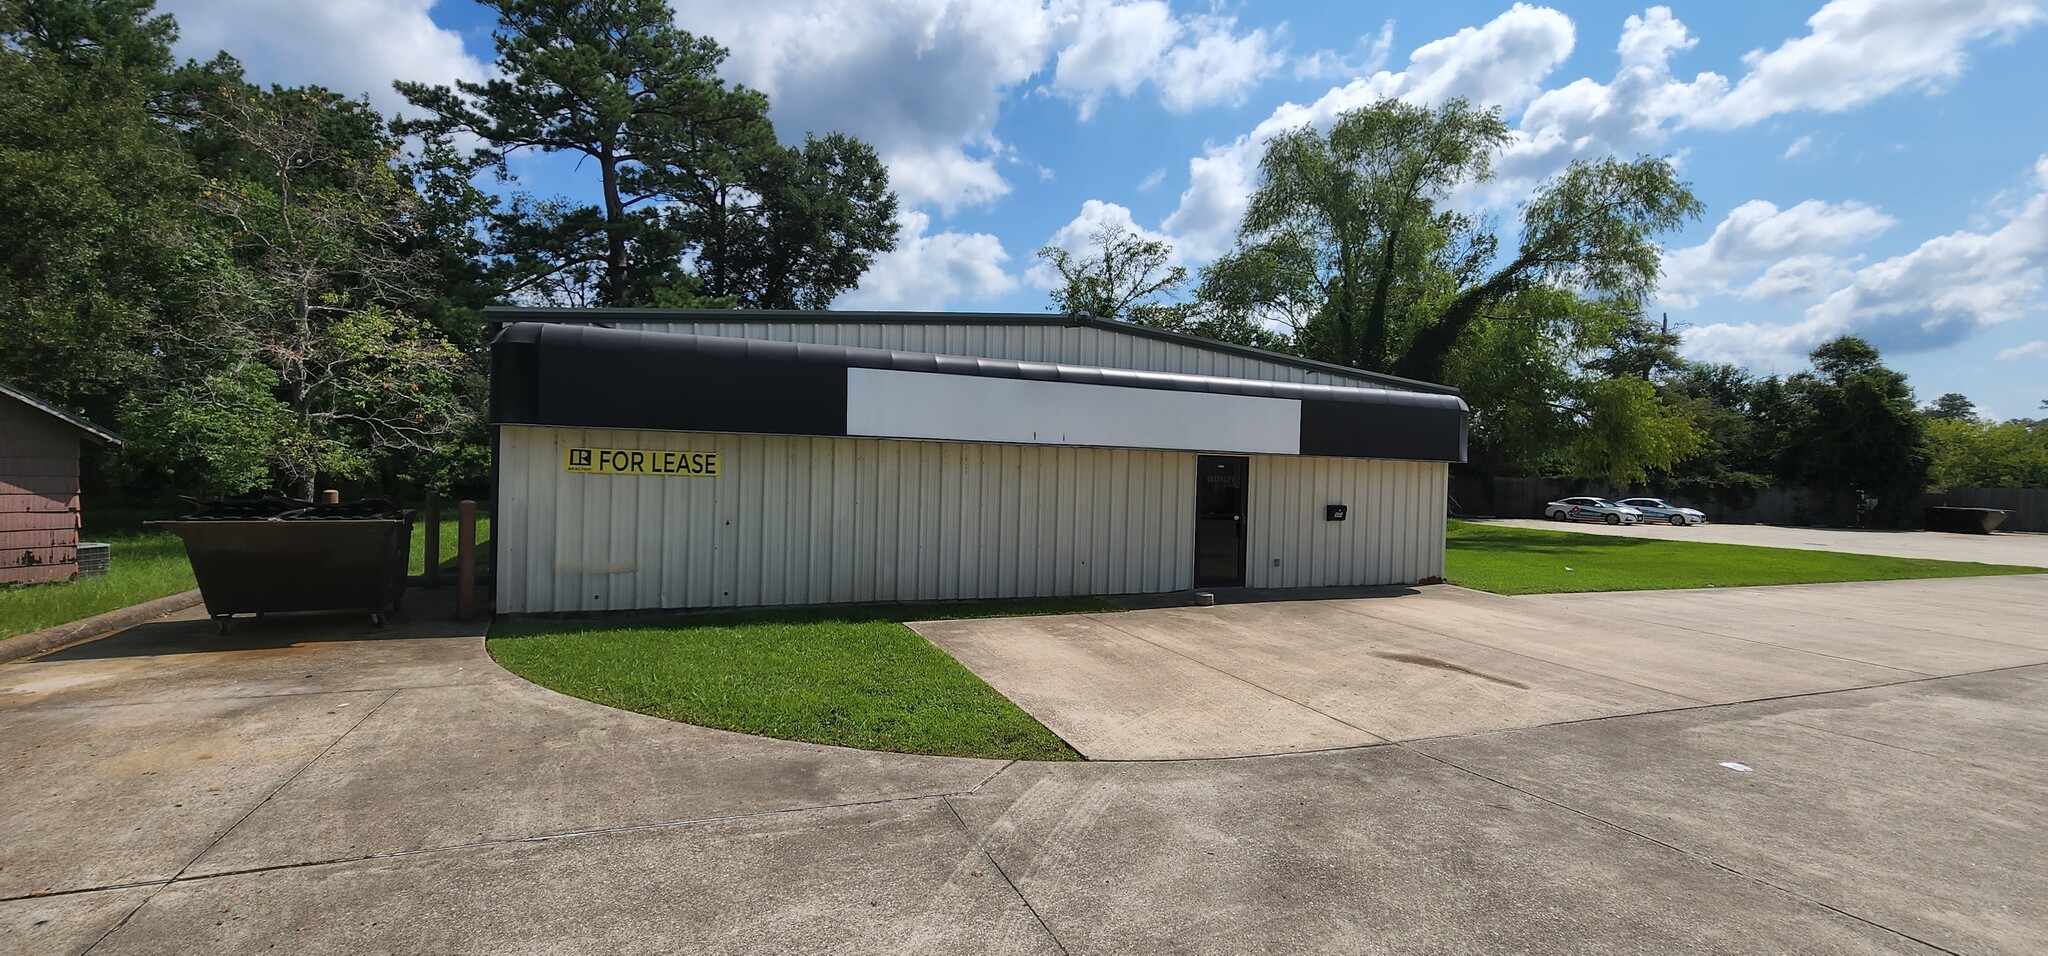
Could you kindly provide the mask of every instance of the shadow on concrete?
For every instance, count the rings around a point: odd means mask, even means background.
[[[1212,593],[1219,605],[1386,598],[1412,596],[1420,593],[1417,588],[1409,586],[1349,586],[1345,587],[1267,589],[1238,587],[1226,588],[1205,588],[1193,590],[1161,593],[1106,596],[1104,600],[1130,610],[1142,610],[1194,606],[1196,590]]]
[[[366,611],[272,613],[259,617],[236,617],[225,634],[215,620],[202,616],[203,608],[136,626],[99,639],[76,644],[33,658],[39,663],[284,649],[309,644],[400,641],[433,638],[472,638],[485,632],[490,622],[489,590],[480,588],[478,614],[468,622],[455,620],[455,589],[445,586],[435,589],[407,588],[400,613],[390,616],[385,627],[373,626]]]

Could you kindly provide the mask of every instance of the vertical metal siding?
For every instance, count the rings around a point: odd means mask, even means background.
[[[674,333],[878,348],[1013,360],[1051,362],[1190,374],[1214,375],[1259,380],[1349,386],[1362,384],[1359,380],[1274,362],[1098,328],[1075,326],[968,324],[729,322],[708,321],[651,323],[635,327]]]
[[[502,426],[497,606],[507,612],[555,612],[1157,592],[1191,587],[1194,455],[1188,453],[856,439],[569,429]],[[563,474],[564,449],[574,446],[712,451],[723,455],[722,476],[711,478]]]
[[[1411,584],[1442,576],[1448,468],[1444,463],[1298,457],[1254,456],[1249,479],[1246,582],[1251,587],[1307,587],[1376,584]],[[1324,506],[1341,503],[1350,507],[1346,522],[1325,521]]]

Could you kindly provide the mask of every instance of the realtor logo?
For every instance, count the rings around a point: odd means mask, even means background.
[[[569,450],[568,467],[572,469],[588,469],[592,467],[594,450],[587,448],[573,448]]]

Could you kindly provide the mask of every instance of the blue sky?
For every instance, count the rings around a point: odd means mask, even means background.
[[[681,24],[729,46],[728,77],[769,92],[782,136],[841,128],[878,146],[905,201],[902,243],[841,306],[1036,311],[1046,308],[1045,279],[1032,254],[1046,243],[1077,245],[1097,223],[1116,220],[1168,239],[1191,267],[1227,248],[1265,136],[1389,95],[1427,103],[1458,94],[1499,106],[1518,134],[1496,182],[1457,199],[1513,224],[1516,204],[1573,157],[1611,153],[1672,155],[1708,209],[1701,221],[1667,238],[1666,279],[1652,308],[1686,331],[1688,353],[1769,372],[1797,371],[1812,344],[1845,331],[1870,336],[1925,398],[1960,390],[1996,417],[2032,415],[2048,393],[2048,128],[2040,102],[2048,74],[2048,0],[1814,0],[1804,3],[1209,3],[1130,0],[673,0]],[[468,0],[170,0],[190,56],[231,49],[260,81],[322,83],[395,108],[390,80],[480,77],[489,69],[491,15]],[[538,160],[523,165],[524,189],[584,192],[571,164]]]

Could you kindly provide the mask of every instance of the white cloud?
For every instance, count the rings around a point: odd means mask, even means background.
[[[1809,134],[1800,136],[1790,143],[1781,158],[1790,159],[1810,151],[1813,144],[1813,136]]]
[[[1586,77],[1544,92],[1530,102],[1497,164],[1498,180],[1476,196],[1481,205],[1511,206],[1537,184],[1562,170],[1572,159],[1641,153],[1658,149],[1666,141],[1666,123],[1720,97],[1728,87],[1724,77],[1703,72],[1688,82],[1675,79],[1669,66],[1673,55],[1696,46],[1697,41],[1667,7],[1652,7],[1640,16],[1626,17],[1617,47],[1620,65],[1610,82],[1603,84]]]
[[[1392,96],[1419,103],[1434,103],[1460,95],[1488,105],[1516,106],[1535,95],[1543,79],[1570,54],[1576,37],[1571,20],[1555,10],[1519,3],[1483,26],[1463,29],[1454,35],[1425,44],[1412,52],[1407,68],[1398,73],[1381,71],[1333,89],[1307,106],[1286,102],[1250,132],[1224,144],[1211,147],[1189,163],[1190,185],[1163,226],[1182,244],[1183,251],[1200,259],[1215,256],[1228,246],[1255,184],[1257,166],[1267,142],[1282,132],[1309,125],[1324,130],[1342,113]]]
[[[809,0],[671,0],[685,29],[715,38],[733,52],[723,74],[769,94],[778,128],[789,138],[807,131],[844,130],[874,145],[892,170],[892,184],[906,204],[951,211],[996,201],[1011,189],[999,168],[1006,148],[995,132],[1004,100],[1050,68],[1049,91],[1074,101],[1085,119],[1109,95],[1132,95],[1149,83],[1169,110],[1240,101],[1250,86],[1282,64],[1273,35],[1261,29],[1237,34],[1234,19],[1207,15],[1177,18],[1163,0]]]
[[[1996,354],[1995,359],[2001,361],[2008,361],[2031,357],[2048,358],[2048,340],[2034,340],[2018,346],[2002,350]]]
[[[1768,51],[1755,50],[1743,59],[1749,71],[1724,99],[1688,117],[1685,123],[1706,128],[1735,128],[1792,111],[1842,112],[1902,89],[1935,89],[1961,75],[1966,63],[1965,47],[1983,39],[2006,39],[2042,20],[2044,13],[2040,0],[1832,0],[1807,20],[1811,32]]]
[[[1657,298],[1674,309],[1696,306],[1703,297],[1730,292],[1735,282],[1768,267],[1763,277],[1740,291],[1745,298],[1783,297],[1803,290],[1818,291],[1823,284],[1838,279],[1844,267],[1838,259],[1823,253],[1872,238],[1895,226],[1896,220],[1874,207],[1854,202],[1835,204],[1809,200],[1782,210],[1769,201],[1753,200],[1734,208],[1703,243],[1666,254]]]
[[[1986,328],[2040,313],[2044,271],[2048,271],[2048,156],[2041,157],[2034,168],[2036,193],[2001,226],[1989,232],[1960,231],[1928,239],[1913,250],[1857,269],[1844,284],[1807,310],[1799,321],[1785,325],[1717,324],[1694,329],[1687,337],[1688,352],[1722,360],[1773,360],[1802,353],[1830,337],[1851,333],[1866,336],[1883,351],[1913,352],[1950,345]]]
[[[1051,91],[1076,102],[1081,120],[1090,119],[1103,98],[1112,93],[1129,97],[1147,82],[1157,90],[1161,104],[1172,112],[1186,112],[1209,105],[1241,103],[1249,90],[1286,62],[1276,45],[1276,37],[1260,27],[1239,35],[1235,18],[1204,14],[1184,19],[1175,16],[1165,0],[1079,0],[1078,10],[1063,12],[1070,40],[1057,54]]]
[[[1081,253],[1091,249],[1093,235],[1104,227],[1119,227],[1142,238],[1173,245],[1171,237],[1157,231],[1146,229],[1136,223],[1129,208],[1097,199],[1088,199],[1077,215],[1053,234],[1044,245]],[[1025,280],[1032,286],[1043,289],[1053,289],[1058,283],[1057,271],[1040,259],[1025,271]],[[1177,248],[1171,261],[1178,262],[1182,259]]]
[[[1052,89],[1075,101],[1082,120],[1090,118],[1102,98],[1111,93],[1128,96],[1152,76],[1183,29],[1165,2],[1115,3],[1085,3],[1077,14],[1076,38],[1057,54]]]
[[[1153,75],[1163,107],[1180,114],[1214,104],[1242,105],[1249,91],[1285,63],[1285,56],[1274,48],[1274,38],[1261,28],[1242,35],[1233,35],[1234,18],[1206,16],[1194,19],[1188,29],[1189,42],[1171,49],[1162,59]]]
[[[1814,253],[1789,256],[1772,263],[1759,275],[1735,292],[1737,297],[1745,301],[1810,301],[1847,280],[1851,274],[1852,261],[1831,255]]]
[[[1698,42],[1667,7],[1655,6],[1625,20],[1617,49],[1619,68],[1607,84],[1586,78],[1545,90],[1544,81],[1572,50],[1577,35],[1572,21],[1556,10],[1519,3],[1492,21],[1418,47],[1401,73],[1378,72],[1334,88],[1308,106],[1286,103],[1246,135],[1212,146],[1189,162],[1190,183],[1165,225],[1196,255],[1214,255],[1226,247],[1256,182],[1256,167],[1266,142],[1279,132],[1308,124],[1325,130],[1338,114],[1389,96],[1431,105],[1459,95],[1521,115],[1496,166],[1497,181],[1454,198],[1459,205],[1498,209],[1510,206],[1576,158],[1661,150],[1673,128],[1746,126],[1790,110],[1843,110],[1900,89],[1922,87],[1960,74],[1968,45],[1990,38],[2006,38],[2042,19],[2043,0],[1832,0],[1809,20],[1810,34],[1749,57],[1739,82],[1709,71],[1684,81],[1672,74],[1672,60]],[[1297,66],[1297,74],[1316,77],[1342,60],[1319,54]],[[1803,153],[1812,143],[1802,139],[1787,155]]]
[[[349,96],[368,95],[373,105],[389,115],[406,104],[391,86],[398,79],[445,84],[457,79],[482,80],[488,68],[465,51],[459,34],[436,26],[428,12],[436,0],[352,0],[338,3],[325,0],[164,0],[159,8],[175,16],[180,29],[177,54],[202,60],[225,48],[244,63],[253,81],[289,85],[318,84]]]
[[[906,204],[934,206],[942,210],[990,202],[1010,190],[998,167],[1002,146],[994,134],[1002,102],[1012,89],[1038,72],[1054,47],[1054,22],[1039,0],[993,0],[974,4],[934,0],[905,0],[882,4],[851,0],[761,0],[742,4],[723,0],[671,0],[683,28],[715,38],[732,51],[723,74],[769,94],[777,127],[786,138],[835,130],[851,133],[874,145],[892,170],[891,183]]]
[[[900,231],[897,248],[878,257],[857,288],[834,303],[840,308],[938,310],[964,302],[982,301],[1011,291],[1018,287],[1018,280],[1002,268],[1010,257],[997,237],[989,234],[946,231],[927,235],[931,222],[929,214],[910,210],[899,215]]]
[[[1164,182],[1166,172],[1165,168],[1159,168],[1145,176],[1135,187],[1137,191],[1144,192],[1152,190]]]
[[[1393,39],[1394,20],[1386,20],[1376,35],[1370,38],[1361,38],[1358,43],[1359,58],[1354,61],[1329,50],[1320,50],[1296,63],[1295,74],[1298,79],[1349,79],[1378,72],[1384,64],[1390,51]]]

